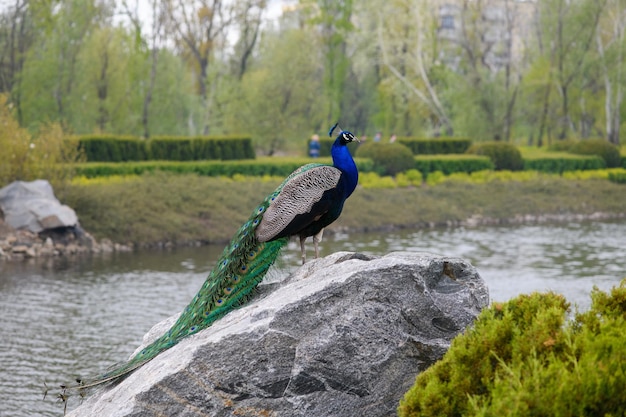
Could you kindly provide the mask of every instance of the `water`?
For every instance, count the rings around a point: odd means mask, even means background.
[[[45,382],[52,387],[81,375],[91,375],[129,356],[152,325],[182,309],[196,292],[223,247],[188,248],[167,252],[147,252],[81,259],[70,262],[57,260],[42,264],[26,263],[0,263],[0,405],[0,416],[61,416],[64,407],[53,398],[42,400]],[[398,250],[424,251],[466,258],[475,265],[488,284],[492,300],[503,301],[523,292],[552,290],[561,293],[582,308],[589,308],[589,291],[595,285],[606,291],[626,276],[626,221],[613,223],[575,223],[546,226],[460,228],[382,233],[326,236],[322,248],[322,256],[339,250],[356,251],[379,255]],[[268,278],[272,280],[280,279],[299,264],[299,246],[292,242]],[[69,408],[78,404],[74,399]]]

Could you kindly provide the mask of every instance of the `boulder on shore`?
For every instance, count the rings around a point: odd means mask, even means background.
[[[51,184],[46,180],[36,180],[31,182],[15,181],[0,190],[0,209],[4,214],[4,221],[11,227],[15,229],[27,229],[35,234],[47,230],[68,227],[75,228],[78,224],[78,219],[75,211],[66,205],[61,204],[54,194]]]
[[[394,252],[382,257],[342,252],[306,263],[281,284],[261,285],[257,296],[246,305],[232,312],[206,329],[182,341],[118,383],[100,389],[69,415],[74,416],[213,416],[379,416],[394,415],[400,399],[414,382],[416,376],[442,357],[454,337],[470,324],[489,301],[487,286],[471,264],[462,259],[424,253]],[[177,317],[172,317],[153,328],[144,338],[145,346],[169,328]]]

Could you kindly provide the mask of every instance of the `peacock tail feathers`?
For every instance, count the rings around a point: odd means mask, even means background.
[[[146,363],[184,338],[206,328],[235,308],[248,300],[292,235],[300,236],[304,261],[303,238],[317,235],[340,215],[345,200],[355,189],[358,178],[358,171],[350,154],[345,145],[356,139],[352,133],[341,131],[332,148],[333,166],[310,164],[300,167],[285,179],[280,186],[257,207],[246,222],[242,225],[226,248],[196,295],[169,330],[126,362],[94,378],[79,381],[77,385],[62,385],[60,397],[65,401],[67,390],[74,389],[80,390],[119,379]],[[334,130],[336,125],[329,131],[330,136]]]
[[[118,379],[140,367],[184,338],[206,328],[235,308],[244,303],[252,296],[254,290],[262,280],[278,256],[280,251],[288,243],[288,236],[268,242],[259,242],[255,235],[255,231],[269,205],[278,195],[286,182],[298,174],[320,164],[310,164],[293,173],[255,209],[248,220],[242,225],[228,245],[198,292],[184,310],[171,328],[159,338],[143,349],[128,361],[107,372],[87,380],[81,380],[78,385],[63,386],[63,389],[84,389]]]

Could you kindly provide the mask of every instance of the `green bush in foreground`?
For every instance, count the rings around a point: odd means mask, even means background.
[[[592,307],[588,312],[577,315],[573,321],[566,322],[569,305],[563,297],[554,293],[521,295],[505,303],[496,303],[481,313],[473,327],[455,339],[443,359],[418,376],[415,385],[407,392],[399,407],[399,416],[623,416],[626,409],[626,309],[626,279],[608,295],[595,288],[592,292]]]

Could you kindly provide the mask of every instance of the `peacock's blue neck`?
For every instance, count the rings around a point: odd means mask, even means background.
[[[355,163],[345,143],[344,144],[341,140],[339,136],[335,141],[331,149],[331,154],[334,166],[342,171],[346,178],[344,193],[345,197],[346,198],[352,194],[358,182],[358,171]]]

